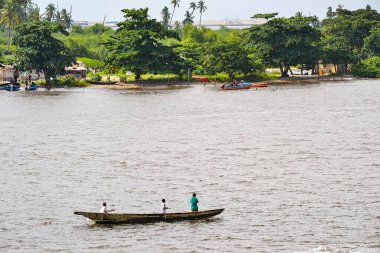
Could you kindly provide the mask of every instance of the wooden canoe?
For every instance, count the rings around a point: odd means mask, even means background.
[[[268,86],[268,82],[264,82],[260,83],[253,83],[252,82],[251,87],[257,88],[266,87]]]
[[[86,212],[74,212],[75,215],[81,215],[95,222],[101,224],[113,224],[134,223],[138,223],[161,222],[159,221],[168,222],[204,219],[212,217],[222,213],[225,209],[217,209],[213,210],[201,211],[196,212],[174,213],[169,213],[163,214],[159,213],[153,214],[122,214],[110,213],[106,214],[102,213]]]
[[[104,85],[110,85],[115,84],[118,82],[116,81],[111,81],[107,82],[97,81],[86,80],[87,82],[91,84]]]

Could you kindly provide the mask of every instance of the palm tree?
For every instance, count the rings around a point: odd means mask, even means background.
[[[172,18],[173,18],[176,7],[179,7],[179,4],[180,0],[171,0],[171,3],[173,6],[174,7],[173,10],[170,21],[170,26],[172,23]]]
[[[54,4],[50,3],[51,4],[48,4],[45,10],[45,13],[46,19],[48,22],[52,22],[54,17],[55,17],[56,8]]]
[[[169,12],[169,9],[166,5],[161,12],[162,18],[162,25],[166,28],[168,28],[169,24],[169,21],[171,16]]]
[[[22,17],[22,21],[26,22],[27,20],[27,10],[28,6],[32,3],[31,0],[16,0],[16,3],[20,6],[20,10],[21,12],[20,17]]]
[[[302,12],[298,12],[294,15],[297,17],[302,17],[303,15],[303,13]]]
[[[40,19],[40,8],[35,4],[31,4],[28,8],[28,14],[27,12],[28,20],[31,21],[39,21]]]
[[[205,7],[205,2],[204,0],[200,0],[198,3],[197,9],[198,7],[200,14],[200,26],[201,28],[202,20],[202,15],[207,9],[206,5]]]
[[[189,8],[191,11],[191,16],[192,16],[197,8],[197,6],[196,2],[190,2],[190,7]]]
[[[72,21],[70,15],[66,9],[62,9],[61,12],[60,17],[61,15],[61,22],[63,26],[67,29],[71,29],[70,28],[72,24]]]
[[[182,23],[184,24],[182,25],[188,24],[192,24],[194,23],[193,18],[194,20],[194,15],[193,17],[189,11],[186,11],[185,16],[185,18]]]
[[[10,51],[12,32],[13,27],[19,24],[21,20],[20,13],[21,15],[21,9],[19,4],[14,0],[6,0],[0,13],[0,18],[1,16],[0,23],[3,24],[7,29],[8,27],[8,51]]]

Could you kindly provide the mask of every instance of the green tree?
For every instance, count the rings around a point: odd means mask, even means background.
[[[333,18],[334,16],[334,14],[331,6],[329,7],[328,8],[326,15],[327,18]]]
[[[189,15],[193,16],[194,12],[196,11],[198,7],[197,8],[197,3],[195,2],[190,2],[189,10],[191,10],[191,14]]]
[[[189,11],[186,11],[185,16],[185,18],[182,23],[184,24],[182,25],[188,24],[192,24],[194,23],[193,18],[194,20],[194,15],[193,17]]]
[[[0,17],[1,15],[0,23],[4,25],[8,30],[8,51],[10,51],[10,47],[12,42],[12,34],[13,28],[21,22],[21,18],[20,16],[21,12],[21,8],[17,1],[15,0],[6,0],[2,9],[1,8]]]
[[[372,30],[380,26],[380,14],[375,10],[367,8],[368,9],[360,9],[353,11],[345,10],[342,6],[337,9],[337,16],[332,19],[325,19],[322,23],[323,25],[322,32],[324,36],[322,41],[323,57],[324,63],[344,64],[345,68],[344,72],[347,73],[349,64],[357,63],[361,58],[366,56],[366,50],[363,50],[365,43],[365,38],[370,36]]]
[[[85,29],[86,33],[93,34],[101,34],[107,32],[112,32],[112,30],[111,28],[99,23],[97,23]]]
[[[61,16],[60,14],[61,19],[61,23],[67,30],[71,28],[72,22],[71,17],[71,13],[68,13],[66,9],[62,9],[61,12]]]
[[[46,21],[51,22],[52,22],[55,16],[56,10],[56,8],[54,4],[50,3],[51,4],[48,4],[45,10],[45,15]]]
[[[206,72],[210,74],[214,74],[224,72],[228,74],[230,79],[232,80],[236,72],[242,73],[246,74],[253,71],[253,66],[248,56],[248,51],[243,47],[239,44],[230,43],[222,42],[217,43],[207,43],[203,48],[203,52],[200,60],[201,64]]]
[[[148,72],[153,73],[168,73],[170,70],[173,73],[179,73],[181,60],[177,54],[169,47],[164,45],[162,41],[167,38],[178,38],[178,35],[174,32],[165,28],[162,24],[154,19],[149,18],[147,8],[143,9],[128,9],[122,10],[125,20],[118,24],[118,28],[115,35],[114,35],[104,43],[111,54],[106,59],[106,64],[111,68],[120,68],[126,70],[134,71],[136,80],[140,80],[141,74]]]
[[[171,0],[171,4],[173,5],[173,10],[170,20],[170,25],[172,24],[172,20],[175,12],[176,7],[179,7],[179,4],[180,0]]]
[[[28,21],[39,21],[40,19],[40,8],[35,4],[30,4],[28,7],[27,16]]]
[[[364,41],[364,49],[368,55],[373,56],[380,56],[380,28],[372,29],[370,35],[365,38]]]
[[[201,28],[202,24],[202,17],[203,13],[207,10],[207,8],[205,4],[205,1],[204,0],[200,0],[198,3],[197,7],[199,11],[200,15],[200,21],[199,25]]]
[[[295,66],[301,64],[310,65],[318,60],[319,56],[319,49],[318,44],[320,41],[320,32],[315,28],[311,26],[313,18],[309,17],[293,17],[289,18],[275,18],[262,25],[251,27],[248,31],[248,38],[247,42],[257,49],[261,52],[261,56],[265,63],[280,68],[282,77],[286,77],[291,66]]]
[[[329,63],[337,65],[341,64],[345,65],[345,73],[347,71],[348,64],[357,62],[358,59],[353,52],[350,47],[347,39],[341,36],[328,36],[323,39],[322,44],[322,49],[323,53],[322,55],[322,59],[324,63]]]
[[[96,59],[86,58],[76,58],[78,59],[76,60],[81,62],[88,68],[94,69],[95,71],[100,70],[104,68],[105,64],[104,62]]]
[[[16,28],[15,44],[17,48],[15,53],[18,67],[22,70],[29,71],[35,70],[38,72],[44,72],[46,83],[46,88],[50,89],[52,87],[51,83],[51,79],[56,77],[59,74],[64,72],[64,67],[73,63],[74,59],[65,46],[63,42],[53,37],[53,34],[59,32],[68,35],[68,33],[58,24],[53,24],[48,22],[38,21],[33,21],[21,25]]]
[[[380,76],[380,57],[378,56],[372,56],[362,61],[358,64],[353,65],[352,68],[352,73],[354,76],[370,78],[379,78]]]
[[[166,5],[161,12],[162,21],[162,25],[167,28],[169,27],[170,18],[171,16],[169,12],[169,9]]]

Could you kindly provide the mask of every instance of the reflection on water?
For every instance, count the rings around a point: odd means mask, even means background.
[[[0,251],[124,252],[158,251],[173,252],[379,252],[380,225],[379,220],[380,146],[379,101],[380,81],[355,81],[345,83],[322,83],[318,85],[302,85],[274,86],[263,89],[225,92],[212,85],[189,87],[171,90],[149,90],[65,89],[31,92],[0,92],[0,168],[1,172],[0,183],[4,210],[0,227]],[[189,210],[189,198],[193,191],[198,193],[201,209],[227,208],[219,217],[201,222],[158,223],[139,225],[105,226],[93,225],[82,217],[73,215],[74,211],[98,211],[103,200],[118,212],[146,213],[159,211],[162,197],[172,212]]]

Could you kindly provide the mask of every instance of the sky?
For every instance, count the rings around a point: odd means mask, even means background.
[[[324,19],[328,7],[331,6],[335,9],[339,4],[343,4],[344,8],[352,10],[360,8],[364,8],[368,4],[374,9],[380,11],[380,0],[205,0],[207,10],[203,15],[202,20],[209,20],[239,19],[243,20],[248,19],[256,13],[264,13],[279,12],[279,16],[289,17],[299,11],[306,15],[315,15]],[[123,16],[120,10],[132,8],[149,8],[149,14],[152,18],[161,19],[160,13],[164,6],[168,6],[171,12],[173,8],[170,4],[171,0],[58,0],[59,8],[66,8],[68,11],[72,5],[72,16],[74,21],[102,21],[106,15],[106,21],[119,21],[123,20]],[[173,20],[183,20],[185,12],[188,11],[189,3],[196,0],[180,0],[180,7],[176,9]],[[57,0],[31,0],[41,8],[41,12],[43,12],[47,4],[52,3],[57,4]],[[196,14],[195,20],[199,19],[199,14]]]

